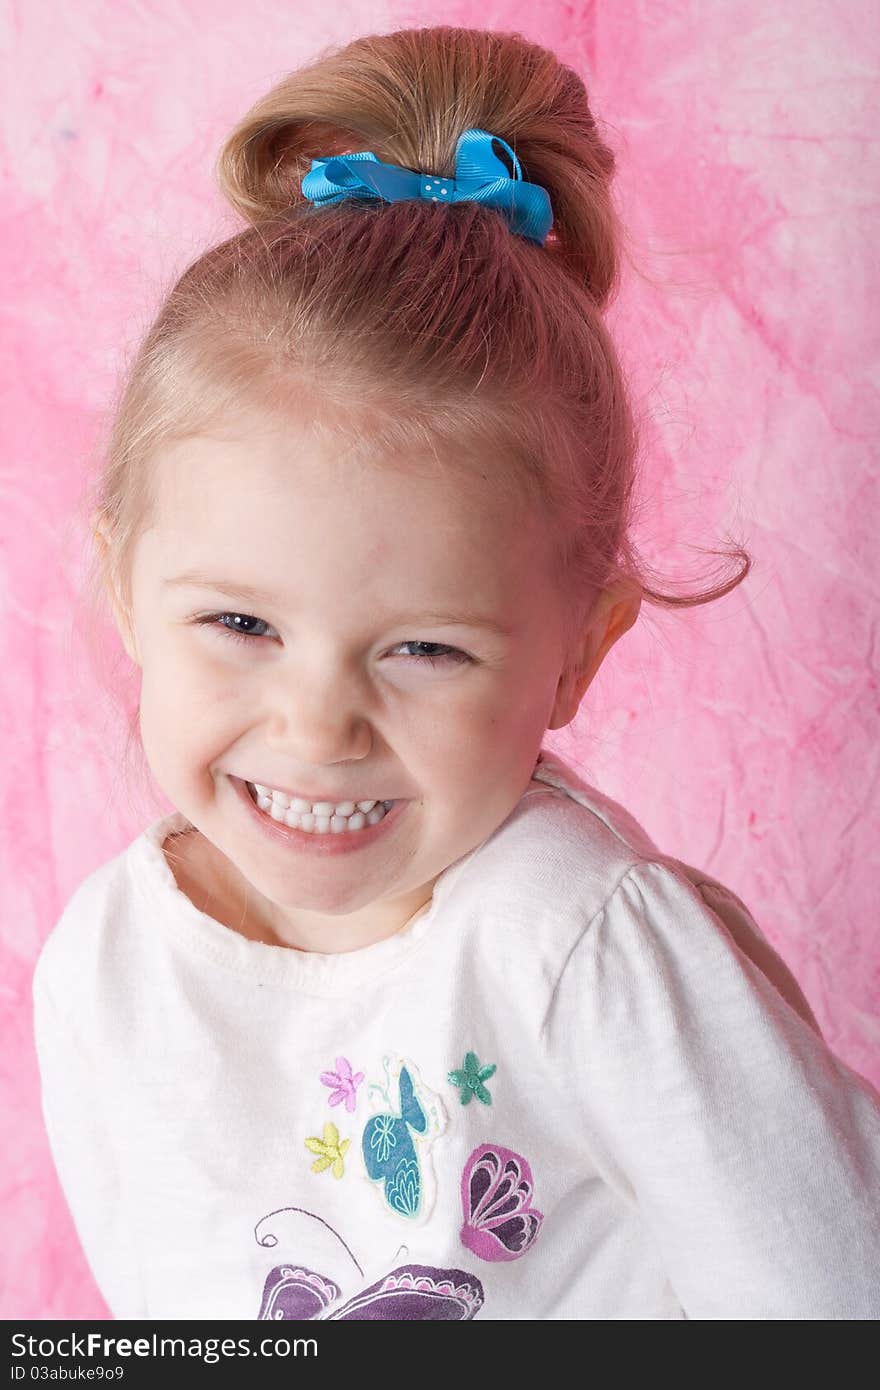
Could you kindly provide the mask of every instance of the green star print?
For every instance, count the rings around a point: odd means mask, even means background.
[[[469,1104],[474,1094],[483,1103],[488,1105],[492,1103],[491,1095],[483,1083],[493,1075],[497,1068],[494,1064],[481,1067],[475,1053],[469,1051],[465,1056],[462,1069],[449,1071],[447,1080],[461,1089],[460,1102],[464,1105]]]

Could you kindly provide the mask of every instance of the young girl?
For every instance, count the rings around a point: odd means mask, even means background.
[[[34,976],[35,1023],[45,1119],[59,1176],[91,1269],[114,1317],[194,1319],[871,1319],[880,1315],[880,1096],[828,1049],[799,987],[737,896],[710,875],[662,853],[628,813],[541,748],[544,732],[567,726],[607,652],[637,619],[640,603],[705,602],[731,590],[747,573],[685,601],[647,587],[628,534],[637,438],[618,359],[601,317],[616,282],[620,236],[610,192],[614,156],[598,136],[582,81],[549,52],[514,35],[436,27],[363,38],[288,76],[243,119],[221,152],[220,184],[250,225],[194,262],[174,287],[138,353],[119,403],[93,517],[100,578],[140,681],[139,732],[150,771],[175,808],[82,882],[44,946]]]

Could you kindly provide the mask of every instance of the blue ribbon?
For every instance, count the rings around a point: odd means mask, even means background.
[[[418,199],[449,203],[475,201],[502,211],[510,223],[511,231],[543,245],[554,220],[548,193],[543,187],[523,180],[521,167],[515,153],[506,142],[482,129],[470,128],[461,135],[456,145],[454,179],[444,179],[379,161],[372,151],[363,151],[322,159],[313,159],[311,169],[302,179],[301,188],[303,195],[317,206],[338,202],[351,197],[390,202]],[[516,177],[509,177],[507,165],[496,154],[493,147],[496,143],[504,147],[511,159]]]

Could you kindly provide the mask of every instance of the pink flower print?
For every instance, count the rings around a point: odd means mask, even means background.
[[[320,1081],[331,1090],[332,1094],[328,1098],[329,1104],[333,1106],[345,1103],[347,1111],[351,1113],[355,1110],[357,1099],[357,1087],[364,1081],[364,1072],[359,1072],[353,1075],[351,1065],[345,1057],[336,1057],[337,1072],[326,1071],[320,1074]]]

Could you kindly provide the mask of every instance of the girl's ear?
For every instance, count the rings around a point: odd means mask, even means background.
[[[99,557],[104,587],[120,637],[129,656],[136,664],[140,665],[139,651],[132,621],[122,601],[114,579],[112,568],[110,563],[106,524],[100,512],[96,511],[91,514],[90,525],[94,543]]]
[[[636,622],[641,604],[643,590],[632,581],[621,580],[600,593],[592,609],[585,628],[560,676],[548,729],[564,728],[574,718],[584,694],[611,647]]]

